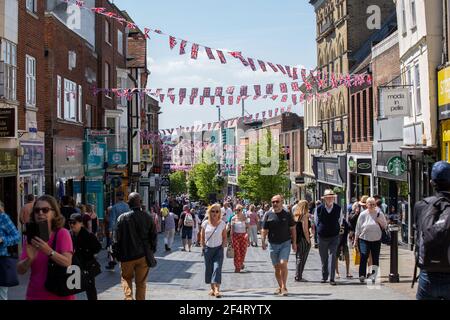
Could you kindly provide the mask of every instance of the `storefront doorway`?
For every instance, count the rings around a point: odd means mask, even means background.
[[[5,208],[5,212],[9,215],[14,224],[17,225],[18,220],[17,205],[17,179],[15,175],[10,177],[0,177],[0,199],[4,204]]]

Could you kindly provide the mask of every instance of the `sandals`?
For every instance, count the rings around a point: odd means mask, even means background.
[[[281,290],[282,292],[281,288],[277,288],[275,292],[274,291],[274,295],[278,295],[281,294]]]
[[[217,290],[214,294],[215,297],[218,298],[222,298],[222,294],[218,291]]]
[[[349,279],[353,279],[353,276],[351,275],[347,275],[346,278]]]
[[[211,296],[215,296],[215,293],[213,289],[210,290],[208,295]]]

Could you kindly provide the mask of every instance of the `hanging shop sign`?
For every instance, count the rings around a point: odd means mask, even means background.
[[[20,159],[19,167],[21,172],[25,171],[38,170],[43,170],[45,166],[44,157],[44,145],[26,145],[22,144],[21,147],[23,151],[23,155]]]
[[[438,72],[438,100],[439,116],[439,120],[450,119],[450,67],[448,67],[443,69]]]
[[[339,145],[341,145],[345,143],[345,136],[344,131],[333,131],[332,134],[332,144]]]
[[[380,90],[380,103],[383,105],[379,107],[384,110],[384,117],[394,117],[409,116],[411,108],[410,89],[409,87],[381,87]]]
[[[13,108],[0,108],[0,138],[13,138],[16,136],[15,123],[15,109]]]
[[[402,175],[406,172],[407,168],[407,164],[405,160],[401,157],[396,156],[398,157],[392,157],[387,163],[387,167],[389,174],[393,175],[398,177]]]
[[[357,159],[357,173],[360,174],[371,174],[372,172],[372,160],[370,159]]]
[[[108,154],[108,164],[111,165],[126,165],[128,162],[127,156],[127,152],[125,151],[109,151]]]
[[[355,161],[354,157],[350,156],[348,162],[348,167],[350,172],[354,173],[356,171],[357,165],[356,161]]]
[[[98,176],[103,175],[103,171],[105,163],[105,157],[107,145],[103,143],[98,143],[84,142],[84,149],[85,163],[87,168],[86,172],[86,176]]]

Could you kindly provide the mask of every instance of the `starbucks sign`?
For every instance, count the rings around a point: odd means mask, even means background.
[[[403,175],[406,171],[407,167],[406,161],[401,157],[396,156],[396,157],[391,158],[387,163],[387,167],[389,174],[393,175],[398,177],[399,176]]]

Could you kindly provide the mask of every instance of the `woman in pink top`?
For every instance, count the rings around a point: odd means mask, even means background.
[[[37,237],[31,241],[31,245],[24,241],[23,247],[26,248],[23,252],[17,268],[19,274],[24,274],[31,268],[31,274],[28,285],[26,296],[26,300],[75,300],[75,296],[61,297],[47,291],[45,287],[49,259],[64,267],[68,267],[72,264],[73,246],[71,236],[68,230],[64,228],[65,220],[61,213],[58,205],[56,199],[48,195],[43,195],[34,204],[30,222],[34,222],[38,223],[47,221],[49,230],[50,238],[48,243]],[[58,233],[56,247],[56,251],[53,250],[51,246],[55,237],[56,232]]]
[[[249,220],[249,228],[248,232],[251,245],[257,247],[258,245],[258,241],[257,236],[258,230],[259,218],[258,214],[254,205],[253,204],[249,206],[249,211],[247,215]]]

